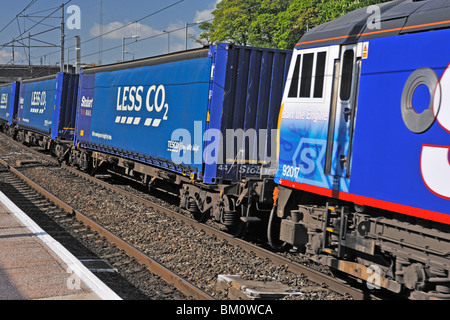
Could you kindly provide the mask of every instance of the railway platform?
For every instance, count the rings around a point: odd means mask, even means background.
[[[0,300],[119,300],[121,299],[102,282],[77,259],[58,242],[51,237],[36,224],[0,191]]]

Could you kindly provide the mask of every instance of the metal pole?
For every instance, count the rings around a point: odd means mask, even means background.
[[[185,50],[189,49],[188,48],[188,23],[186,23],[185,34],[186,32],[185,39]]]
[[[125,38],[123,38],[122,41],[122,62],[126,61],[125,60]]]
[[[14,39],[12,39],[12,63],[14,66],[15,62],[15,52],[14,43]]]
[[[28,59],[29,67],[31,67],[31,41],[30,37],[31,39],[31,35],[29,32],[28,37]]]
[[[65,24],[64,19],[65,21],[65,14],[64,5],[63,3],[61,7],[62,9],[61,30],[61,49],[60,68],[61,72],[64,72],[64,53],[65,47],[64,49],[65,43]]]

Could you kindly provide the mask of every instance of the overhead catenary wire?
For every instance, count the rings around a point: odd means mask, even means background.
[[[123,29],[133,25],[140,22],[153,16],[169,9],[183,2],[184,2],[184,0],[180,0],[176,2],[175,2],[149,14],[134,21],[124,25],[108,31],[100,34],[97,36],[93,37],[81,42],[81,46],[82,45],[100,38],[112,33]],[[111,49],[100,50],[95,53],[97,54],[105,52],[113,50],[110,48]],[[48,56],[59,53],[59,51],[55,51],[47,54],[47,56]],[[73,45],[66,48],[67,49],[71,49],[75,48],[75,45]]]
[[[38,1],[37,0],[33,0],[8,23],[3,27],[0,33],[4,31],[15,21],[17,22],[17,26],[20,34],[10,41],[0,45],[0,49],[7,47],[23,48],[24,52],[24,56],[28,58],[28,64],[31,65],[31,48],[39,48],[60,47],[59,45],[35,38],[37,36],[57,30],[62,28],[60,26],[56,27],[52,25],[44,23],[47,19],[57,18],[62,20],[62,17],[55,17],[54,14],[67,5],[72,2],[72,0],[68,0],[59,6],[37,11],[29,14],[25,12]],[[49,28],[43,31],[39,31],[32,35],[30,31],[42,26]],[[32,21],[32,25],[27,27],[25,24],[25,19]],[[23,18],[24,20],[23,29],[18,18]],[[32,45],[30,41],[35,41],[39,43],[38,45]],[[45,13],[50,12],[46,15],[34,16],[38,14]],[[41,18],[38,20],[30,19],[33,17]],[[23,42],[28,39],[28,44]],[[12,62],[14,63],[14,52]],[[11,64],[10,60],[6,65]],[[22,63],[26,60],[23,58]]]
[[[81,44],[85,44],[100,38],[107,36],[107,35],[120,30],[126,28],[164,11],[177,5],[185,1],[184,0],[180,0],[176,2],[166,6],[134,21],[105,32],[81,42]],[[185,27],[182,27],[168,31],[164,31],[158,34],[143,38],[137,40],[128,44],[129,45],[133,45],[148,40],[163,36],[172,33],[180,31],[185,29]],[[122,45],[118,45],[109,48],[103,49],[90,53],[81,56],[81,58],[89,57],[114,50],[122,47]],[[235,15],[245,11],[251,10],[261,6],[263,4],[257,4],[243,9],[238,12],[233,12],[229,15]],[[49,57],[55,54],[60,53],[60,50],[47,53],[43,55],[35,56],[31,57],[34,59],[41,57]],[[214,20],[214,18],[200,22],[189,24],[190,26],[212,21]],[[67,50],[75,49],[76,47],[74,44],[65,48]],[[72,57],[69,61],[73,60],[76,58]],[[76,38],[74,36],[68,40]]]
[[[185,29],[185,27],[181,27],[170,31],[163,32],[156,35],[154,35],[140,39],[135,40],[134,42],[128,44],[128,45],[137,43],[142,42],[147,40],[152,39],[166,35],[167,33],[171,33],[183,30]],[[109,49],[105,49],[101,52],[106,52],[114,50],[120,48],[122,48],[122,44],[117,46],[116,46],[108,48]],[[96,55],[100,52],[96,52],[92,53],[81,56],[81,58],[85,58],[91,56]]]
[[[139,39],[137,39],[133,42],[132,42],[127,45],[132,45],[138,43],[148,40],[164,36],[168,34],[180,31],[187,28],[184,26],[179,28],[168,31],[163,31],[159,34]],[[122,47],[122,45],[119,45],[112,47],[99,51],[98,51],[81,56],[81,58],[84,58],[96,55],[100,53],[108,52]],[[113,30],[111,30],[103,34],[103,36],[119,30],[134,24],[141,21],[146,18],[157,13],[152,13],[152,14],[125,25]],[[251,6],[238,11],[229,13],[230,16],[238,14],[242,12],[254,9],[260,7],[265,3],[255,5]],[[201,22],[188,24],[191,26],[194,25],[198,25],[204,23],[209,22],[214,20],[214,18],[207,20]],[[89,42],[98,38],[100,35],[82,42],[82,44]],[[183,1],[182,0],[168,7],[171,7]],[[157,12],[159,12],[166,9],[162,9]],[[70,47],[73,48],[74,46]]]
[[[68,0],[60,6],[59,6],[46,16],[44,17],[40,20],[36,22],[30,27],[27,30],[25,27],[24,31],[19,30],[19,32],[21,32],[14,40],[19,39],[39,25],[44,21],[52,16],[57,12],[64,6],[65,6],[71,2],[72,2],[72,0]],[[1,45],[0,44],[0,48],[8,47],[12,42],[12,40]],[[15,19],[18,21],[19,15],[17,15]],[[20,24],[19,27],[20,28]]]

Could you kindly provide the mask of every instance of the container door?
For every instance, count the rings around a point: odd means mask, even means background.
[[[330,115],[330,124],[327,145],[326,173],[336,177],[349,178],[350,176],[352,143],[357,103],[359,77],[360,73],[361,63],[362,44],[355,44],[342,46],[339,60],[335,61],[335,83]]]

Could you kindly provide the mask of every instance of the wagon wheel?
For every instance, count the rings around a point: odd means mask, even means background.
[[[197,204],[195,199],[191,197],[192,198],[189,198],[187,206],[187,210],[191,213],[196,221],[203,223],[207,221],[209,217],[209,210],[205,211],[207,212],[202,212],[199,208]]]
[[[228,211],[224,213],[224,217],[223,219],[229,233],[238,238],[243,238],[247,234],[248,228],[248,224],[240,219],[247,216],[247,205],[241,204],[236,211]]]

